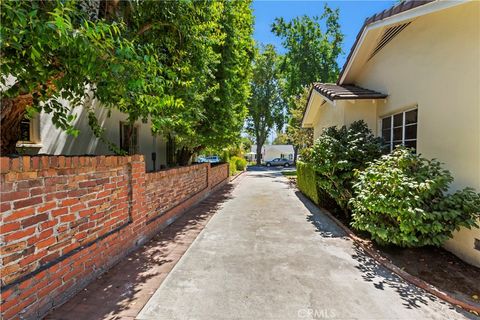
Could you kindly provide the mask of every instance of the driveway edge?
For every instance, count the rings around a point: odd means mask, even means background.
[[[467,301],[461,300],[454,297],[432,285],[421,279],[408,273],[392,263],[377,250],[372,247],[372,242],[361,238],[356,235],[346,226],[329,212],[328,210],[321,208],[323,212],[337,224],[343,231],[369,255],[381,265],[405,280],[443,300],[449,303],[462,308],[468,311],[478,315],[480,314],[480,307]]]

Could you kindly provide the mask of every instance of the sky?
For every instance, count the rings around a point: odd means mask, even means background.
[[[394,5],[396,1],[330,1],[302,1],[254,0],[252,7],[254,12],[255,20],[254,38],[258,43],[269,44],[274,44],[278,51],[282,53],[285,52],[281,45],[281,40],[271,33],[271,25],[276,17],[283,17],[286,21],[290,21],[294,17],[303,15],[314,16],[321,16],[325,2],[333,9],[339,8],[340,12],[340,22],[341,30],[344,35],[343,54],[339,57],[337,61],[341,69],[348,54],[365,19]]]

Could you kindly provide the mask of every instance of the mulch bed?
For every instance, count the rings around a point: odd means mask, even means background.
[[[409,249],[394,247],[383,247],[375,246],[380,252],[394,264],[410,274],[417,277],[450,294],[458,299],[465,300],[476,303],[480,303],[480,269],[461,260],[451,253],[442,248],[432,247],[413,248]]]

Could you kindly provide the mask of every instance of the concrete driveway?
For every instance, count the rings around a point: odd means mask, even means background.
[[[332,221],[294,189],[278,170],[259,170],[246,173],[236,180],[237,185],[230,200],[226,201],[168,276],[136,319],[276,319],[455,319],[474,318],[472,314],[461,313],[448,304],[404,281],[377,264],[359,249]]]

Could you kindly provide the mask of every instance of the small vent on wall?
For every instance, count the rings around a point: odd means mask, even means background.
[[[404,29],[412,22],[407,22],[409,23],[406,23],[390,27],[385,30],[382,36],[378,42],[376,46],[372,52],[368,60],[372,59],[373,56],[377,53],[389,42]]]

